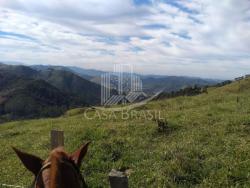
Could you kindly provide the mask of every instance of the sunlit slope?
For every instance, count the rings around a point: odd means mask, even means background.
[[[86,180],[90,187],[108,187],[107,175],[112,168],[121,169],[131,168],[129,180],[130,187],[231,187],[250,187],[250,84],[250,80],[243,80],[220,88],[209,88],[208,93],[192,97],[181,97],[165,100],[155,101],[137,109],[138,114],[142,114],[147,110],[159,112],[161,117],[168,121],[169,129],[164,133],[158,132],[156,123],[147,117],[133,115],[126,121],[121,119],[121,114],[117,112],[106,118],[98,115],[93,111],[88,111],[86,116],[84,109],[77,109],[69,111],[64,117],[53,119],[45,119],[7,123],[0,126],[0,183],[5,183],[17,185],[29,185],[32,180],[31,174],[25,170],[9,146],[17,147],[45,158],[48,154],[50,145],[49,134],[50,130],[55,128],[65,131],[65,146],[68,151],[72,151],[85,141],[92,140],[89,151],[82,169]]]

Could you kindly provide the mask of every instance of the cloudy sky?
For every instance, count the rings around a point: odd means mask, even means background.
[[[250,0],[40,0],[0,0],[0,61],[11,62],[20,62],[31,64],[73,65],[85,68],[91,68],[105,70],[111,70],[114,64],[132,64],[137,73],[197,76],[211,78],[232,78],[244,74],[250,73]]]

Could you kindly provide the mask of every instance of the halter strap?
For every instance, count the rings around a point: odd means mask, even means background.
[[[80,183],[81,188],[87,187],[86,186],[85,182],[83,178],[80,174],[80,172],[78,168],[73,164],[67,161],[65,161],[61,162],[71,167],[73,170],[76,176]],[[43,171],[44,170],[51,167],[51,162],[47,162],[49,163],[44,164],[37,175],[33,184],[34,186],[34,188],[36,188],[38,179],[42,173]],[[32,185],[31,187],[33,187]]]
[[[49,162],[44,165],[42,167],[36,177],[34,183],[34,188],[36,188],[38,179],[42,173],[44,169],[45,170],[47,167],[48,169],[51,165],[51,162]]]

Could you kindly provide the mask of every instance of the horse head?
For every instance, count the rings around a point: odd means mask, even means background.
[[[87,153],[89,142],[83,145],[77,150],[71,154],[66,153],[62,147],[59,147],[52,150],[49,156],[46,160],[43,160],[37,156],[26,153],[15,148],[13,148],[17,155],[20,159],[25,167],[34,174],[35,178],[33,185],[34,188],[83,188],[87,187],[83,178],[80,172],[80,167],[84,157]]]

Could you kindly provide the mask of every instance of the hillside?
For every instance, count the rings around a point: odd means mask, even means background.
[[[48,117],[53,117],[61,115],[64,112],[73,104],[74,99],[72,97],[72,101],[70,101],[70,97],[56,88],[50,85],[46,82],[42,80],[23,79],[19,78],[14,79],[11,77],[13,79],[8,81],[8,86],[1,90],[0,95],[1,100],[0,101],[0,122],[23,118]]]
[[[64,92],[69,94],[73,94],[77,96],[88,104],[91,105],[95,105],[100,104],[101,89],[100,85],[94,83],[80,77],[80,76],[76,75],[69,71],[63,70],[49,69],[47,69],[43,71],[39,71],[39,78],[40,78],[46,81],[60,90]]]
[[[86,109],[76,109],[68,111],[65,115],[59,118],[12,122],[0,125],[0,169],[1,173],[0,183],[29,186],[32,180],[31,174],[24,168],[10,147],[15,146],[29,152],[46,158],[49,151],[49,134],[51,129],[65,130],[65,148],[71,152],[82,143],[91,140],[91,145],[82,169],[85,179],[90,187],[108,187],[107,175],[112,168],[119,169],[130,169],[129,187],[250,187],[250,181],[249,177],[250,161],[250,80],[247,79],[217,88],[209,88],[208,92],[197,96],[176,98],[151,102],[134,110],[132,114],[136,114],[123,121],[119,112],[108,111],[111,115],[107,118],[100,119],[94,110],[84,113]],[[164,131],[159,131],[155,121],[143,117],[144,110],[153,110],[160,111],[161,117],[168,121],[168,128]]]
[[[15,77],[13,78],[32,79],[40,79],[45,81],[49,84],[57,88],[62,92],[72,95],[78,96],[83,102],[83,103],[91,105],[98,104],[100,103],[100,97],[101,87],[98,85],[71,72],[69,68],[61,66],[45,66],[39,65],[30,67],[21,65],[8,65],[0,63],[0,73],[6,77],[10,78]]]
[[[16,66],[10,65],[0,64],[0,123],[6,121],[18,119],[41,117],[53,117],[61,115],[69,108],[86,106],[98,104],[100,103],[100,86],[76,75],[69,71],[56,69],[46,69],[38,71],[29,67],[20,65]]]

